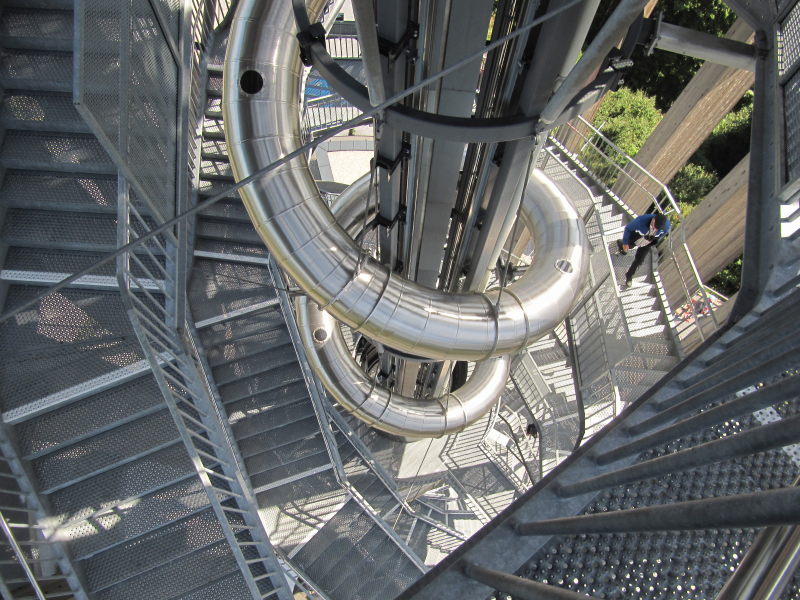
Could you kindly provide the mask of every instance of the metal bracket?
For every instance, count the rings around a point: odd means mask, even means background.
[[[300,46],[300,56],[304,65],[308,67],[313,66],[313,62],[308,51],[314,43],[319,42],[325,45],[325,39],[326,33],[322,24],[317,22],[312,24],[307,28],[299,32],[296,36]]]
[[[395,171],[397,167],[403,159],[407,159],[411,157],[411,150],[410,143],[403,141],[400,151],[397,156],[393,159],[388,158],[379,154],[375,157],[375,166],[382,168],[388,171],[389,177]]]
[[[419,24],[414,21],[409,21],[405,31],[398,42],[392,42],[378,35],[379,52],[388,58],[389,62],[392,63],[399,57],[401,53],[405,52],[407,57],[413,63],[417,57],[417,53],[416,49],[410,49],[410,42],[419,38]]]

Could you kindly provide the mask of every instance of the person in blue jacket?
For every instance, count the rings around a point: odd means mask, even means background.
[[[626,274],[625,287],[631,287],[633,275],[649,253],[651,245],[668,234],[670,229],[670,221],[665,215],[658,213],[652,214],[648,213],[635,218],[625,227],[622,240],[617,240],[617,246],[620,254],[626,254],[632,246],[636,246],[636,254],[632,263]]]

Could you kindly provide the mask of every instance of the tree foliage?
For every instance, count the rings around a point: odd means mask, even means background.
[[[655,98],[657,108],[665,112],[675,100],[702,63],[696,59],[656,49],[650,56],[646,55],[644,48],[640,46],[634,51],[633,58],[635,66],[625,77],[625,85],[635,90],[640,90]],[[728,30],[735,20],[735,13],[721,0],[662,0],[656,10],[664,10],[663,18],[664,22],[722,36]],[[616,7],[618,0],[602,0],[587,39],[591,40]]]
[[[602,129],[602,133],[629,155],[634,156],[661,120],[662,115],[655,105],[654,99],[641,91],[633,91],[627,88],[622,88],[617,91],[607,94],[595,115],[593,122],[594,126]]]

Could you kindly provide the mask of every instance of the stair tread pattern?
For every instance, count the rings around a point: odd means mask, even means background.
[[[4,49],[0,54],[0,82],[7,88],[42,90],[46,89],[51,91],[70,92],[72,88],[73,61],[72,52],[36,51],[12,49]]]
[[[236,564],[227,542],[220,542],[165,564],[94,594],[95,600],[140,600],[144,598],[172,598],[188,590],[201,587],[205,584],[213,582],[235,569]]]
[[[156,381],[152,375],[146,375],[57,410],[42,414],[38,418],[22,422],[14,428],[21,454],[27,456],[46,452],[92,435],[94,431],[134,418],[144,411],[148,411],[164,406]]]
[[[174,521],[184,518],[209,506],[209,500],[200,480],[193,473],[180,480],[115,508],[109,512],[70,524],[59,528],[59,536],[70,541],[70,550],[76,558],[85,558],[118,544],[156,530]]]
[[[117,181],[115,176],[80,174],[65,174],[11,169],[6,172],[1,189],[4,204],[28,207],[34,202],[49,202],[55,205],[77,209],[86,209],[90,207],[99,207],[116,211]]]
[[[135,461],[118,467],[48,495],[54,509],[71,519],[84,518],[102,508],[115,506],[124,500],[141,496],[195,472],[185,448],[181,445],[173,445]]]
[[[105,552],[96,555],[82,562],[90,588],[94,591],[108,587],[164,564],[176,561],[190,553],[221,541],[224,535],[220,524],[211,508],[204,511],[141,536],[127,541]]]
[[[161,412],[156,413],[117,427],[112,430],[60,449],[32,462],[33,470],[43,490],[64,486],[74,480],[80,479],[109,467],[148,453],[153,449],[180,442],[177,430],[168,411],[165,407]]]
[[[110,376],[120,369],[143,360],[143,354],[130,324],[119,293],[71,289],[64,289],[41,300],[38,307],[25,312],[21,318],[0,323],[0,344],[17,349],[12,355],[7,354],[0,358],[0,400],[3,410],[19,407],[101,376]],[[40,293],[41,287],[15,285],[9,288],[6,307],[16,306]]]

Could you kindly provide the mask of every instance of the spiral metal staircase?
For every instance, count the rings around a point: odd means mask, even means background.
[[[500,402],[464,430],[435,440],[408,441],[382,435],[330,400],[306,358],[292,303],[302,292],[276,265],[238,197],[224,133],[222,73],[235,2],[155,0],[4,0],[0,15],[2,291],[0,382],[0,597],[11,598],[159,599],[308,598],[798,598],[798,377],[797,322],[800,244],[800,6],[791,0],[729,3],[757,31],[756,92],[742,292],[719,313],[681,323],[675,309],[704,295],[701,281],[687,276],[681,299],[666,295],[658,266],[670,261],[691,276],[691,259],[676,236],[628,291],[618,287],[630,258],[613,253],[613,241],[632,214],[615,190],[635,170],[600,133],[577,117],[536,136],[535,164],[577,208],[591,246],[589,274],[565,321],[516,356]],[[302,137],[312,145],[338,130],[347,131],[360,110],[323,83],[316,64],[307,78]],[[335,20],[340,6],[329,2],[321,16],[330,53],[352,76],[374,86],[372,35]],[[489,98],[507,93],[516,47],[501,64],[487,59]],[[413,42],[384,51],[411,71],[436,57],[413,61]],[[496,37],[535,19],[539,2],[506,3],[521,16]],[[378,16],[400,41],[408,24],[401,14]],[[520,274],[531,264],[513,247],[499,255]],[[495,153],[497,145],[471,146],[463,162]],[[403,141],[386,134],[375,145],[384,154]],[[427,153],[421,136],[410,145],[412,158]],[[671,210],[663,185],[651,200]],[[398,180],[378,173],[380,187],[391,190]],[[421,42],[437,34],[420,19]]]

